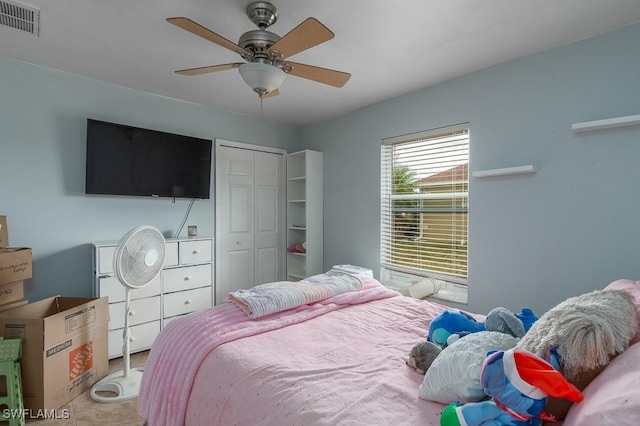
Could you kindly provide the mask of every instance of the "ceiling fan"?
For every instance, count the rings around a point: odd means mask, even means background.
[[[262,99],[278,95],[278,89],[286,74],[292,75],[336,87],[343,87],[352,75],[348,73],[289,61],[287,58],[332,39],[335,35],[315,18],[309,18],[282,37],[265,29],[276,22],[278,15],[277,9],[272,3],[260,1],[249,4],[246,10],[248,18],[260,28],[242,34],[237,44],[221,36],[199,24],[185,17],[166,18],[168,22],[194,34],[204,38],[239,54],[246,62],[230,63],[179,70],[174,72],[183,75],[191,76],[237,68],[243,79]]]

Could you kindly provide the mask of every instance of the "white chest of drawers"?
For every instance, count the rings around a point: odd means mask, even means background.
[[[150,348],[155,338],[163,327],[171,320],[178,316],[213,306],[215,292],[214,277],[213,238],[174,239],[168,238],[166,242],[165,259],[162,272],[157,278],[145,287],[131,291],[131,307],[129,315],[131,354]],[[113,258],[118,241],[93,243],[94,297],[109,297],[108,351],[111,358],[122,356],[125,310],[125,287],[118,281],[113,272]]]

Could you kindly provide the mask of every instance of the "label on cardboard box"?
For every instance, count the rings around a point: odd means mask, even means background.
[[[17,338],[24,340],[25,332],[25,325],[21,324],[6,324],[4,329],[3,336],[8,339],[12,339]]]
[[[69,315],[65,316],[65,331],[67,334],[75,330],[91,323],[96,320],[95,310],[95,306],[91,306],[87,308]]]
[[[21,247],[6,247],[4,248],[0,248],[0,284],[10,283],[27,279],[32,278],[32,252],[31,248]]]
[[[65,342],[59,344],[50,349],[46,350],[46,356],[47,358],[54,355],[59,352],[64,350],[72,346],[72,339],[70,339]]]
[[[69,352],[69,364],[68,362],[69,381],[73,381],[85,374],[83,373],[90,372],[93,368],[93,341],[89,341],[88,343],[84,344]]]

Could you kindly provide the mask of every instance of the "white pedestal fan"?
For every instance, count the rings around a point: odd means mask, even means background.
[[[113,262],[115,276],[125,288],[126,294],[125,322],[123,334],[123,371],[110,374],[95,384],[91,390],[91,396],[94,401],[101,402],[118,402],[130,399],[138,396],[142,375],[142,371],[130,368],[130,332],[129,327],[130,305],[130,291],[145,286],[155,279],[162,269],[165,253],[165,240],[161,232],[152,226],[144,225],[131,230],[121,239],[114,254]],[[100,395],[96,392],[108,392],[109,397]]]

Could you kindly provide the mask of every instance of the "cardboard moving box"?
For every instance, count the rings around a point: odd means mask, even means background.
[[[0,334],[6,338],[22,338],[22,355],[21,362],[24,407],[33,410],[54,410],[63,406],[107,374],[108,370],[107,330],[108,318],[108,298],[81,298],[57,296],[9,310],[0,313]]]
[[[0,306],[0,312],[15,308],[21,306],[25,305],[29,302],[27,301],[29,300],[23,299],[17,301],[1,305]]]
[[[20,300],[24,298],[24,288],[23,281],[18,281],[12,283],[0,285],[0,305],[4,305],[10,303]]]
[[[8,230],[7,225],[6,216],[1,216],[0,214],[0,248],[2,248],[8,246]]]
[[[19,247],[6,247],[4,248],[0,248],[0,284],[5,284],[32,278],[32,252],[31,248]]]

